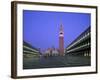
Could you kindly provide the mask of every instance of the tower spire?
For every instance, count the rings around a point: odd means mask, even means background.
[[[63,25],[61,23],[60,28],[60,30],[63,30]]]

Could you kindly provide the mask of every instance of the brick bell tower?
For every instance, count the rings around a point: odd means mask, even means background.
[[[59,38],[59,52],[61,56],[64,56],[64,32],[62,24],[60,25]]]

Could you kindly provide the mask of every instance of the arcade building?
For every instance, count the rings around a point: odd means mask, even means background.
[[[85,31],[80,34],[72,43],[67,46],[65,53],[68,55],[73,55],[86,56],[91,56],[91,33],[90,29],[92,28],[88,27]]]

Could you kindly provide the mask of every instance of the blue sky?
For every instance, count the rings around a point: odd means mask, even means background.
[[[24,41],[28,42],[28,43],[37,48],[46,49],[46,48],[54,46],[56,48],[60,47],[59,46],[59,29],[61,24],[63,25],[64,31],[64,47],[67,47],[69,43],[70,44],[75,38],[77,38],[80,34],[81,33],[90,26],[91,22],[91,15],[88,13],[79,13],[63,12],[59,12],[43,11],[39,11],[27,10],[23,10],[23,37]]]

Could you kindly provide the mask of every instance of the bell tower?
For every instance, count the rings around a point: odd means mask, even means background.
[[[59,52],[62,57],[64,54],[64,34],[63,25],[61,23],[59,33]]]

